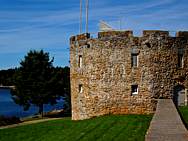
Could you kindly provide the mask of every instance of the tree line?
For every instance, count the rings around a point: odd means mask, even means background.
[[[11,90],[12,97],[15,103],[20,105],[23,106],[24,110],[28,110],[32,104],[39,108],[39,112],[42,116],[43,114],[43,108],[44,104],[49,104],[53,105],[57,103],[57,99],[58,100],[62,98],[64,99],[64,109],[68,112],[72,111],[71,110],[70,101],[70,78],[69,76],[70,72],[70,68],[68,67],[54,67],[53,64],[54,58],[50,59],[49,54],[50,53],[47,53],[42,50],[38,51],[34,50],[30,50],[24,58],[20,63],[20,67],[14,69],[2,70],[0,72],[0,84],[5,85],[14,85],[15,87],[16,88]]]

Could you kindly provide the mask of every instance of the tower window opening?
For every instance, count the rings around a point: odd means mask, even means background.
[[[183,68],[184,64],[184,61],[183,54],[178,54],[178,66],[179,68]]]
[[[138,54],[131,54],[131,66],[134,67],[138,67]]]
[[[82,93],[83,91],[83,85],[81,84],[79,84],[79,88],[77,89],[79,89],[79,93]]]
[[[131,88],[131,95],[137,95],[138,93],[138,85],[132,85]]]
[[[81,68],[83,64],[82,63],[82,55],[79,55],[78,65],[80,69]]]

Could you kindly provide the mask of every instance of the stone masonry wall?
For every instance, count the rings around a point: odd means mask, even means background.
[[[91,38],[89,34],[83,34],[71,37],[70,42],[71,85],[72,113],[72,120],[80,120],[102,115],[107,114],[145,114],[154,113],[156,106],[156,99],[161,98],[173,98],[173,87],[178,83],[186,84],[188,79],[187,75],[188,71],[188,53],[187,49],[188,47],[188,32],[178,32],[176,37],[170,37],[168,31],[143,31],[143,37],[134,37],[132,31],[113,31],[111,32],[102,32],[98,33],[98,38],[95,39]],[[131,67],[131,56],[134,52],[138,55],[138,67]],[[183,68],[178,68],[178,53],[179,51],[183,52]],[[132,95],[131,88],[132,85],[138,85],[138,94]],[[79,68],[79,57],[82,57],[82,66]],[[79,92],[81,86],[83,90]]]

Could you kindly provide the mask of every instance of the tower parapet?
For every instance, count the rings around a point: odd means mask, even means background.
[[[132,37],[134,38],[135,36],[133,35],[133,31],[129,30],[127,31],[110,31],[102,32],[98,32],[98,37],[95,39],[100,39],[117,38],[132,38]],[[169,35],[169,31],[155,30],[144,30],[142,36],[140,37],[136,37],[137,38],[158,37],[172,37]],[[73,43],[75,41],[84,41],[92,38],[90,38],[90,33],[84,33],[82,34],[78,34],[80,35],[73,36],[70,38],[70,42]],[[176,33],[176,37],[183,37],[187,39],[188,39],[188,31],[177,31]]]

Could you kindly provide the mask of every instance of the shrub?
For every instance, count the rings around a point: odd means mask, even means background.
[[[12,116],[14,117],[10,117],[0,116],[0,126],[3,126],[8,125],[21,123],[21,121],[18,117]]]

